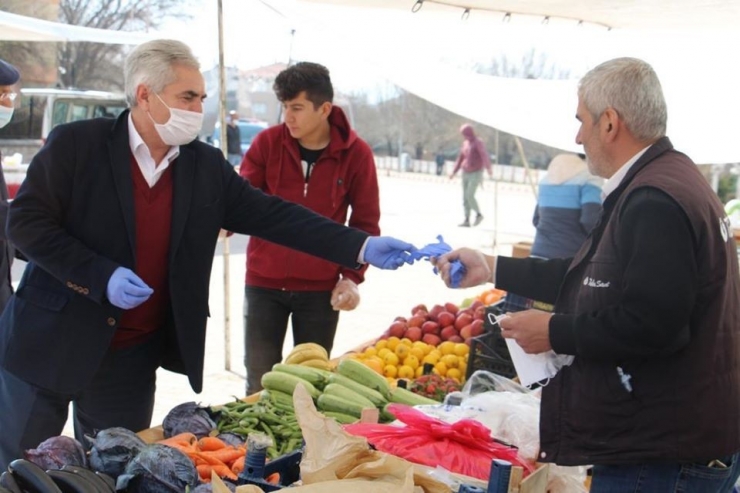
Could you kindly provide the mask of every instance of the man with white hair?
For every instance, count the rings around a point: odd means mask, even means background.
[[[436,262],[449,286],[450,260],[460,259],[467,269],[461,288],[492,280],[500,288],[554,304],[554,313],[531,310],[510,314],[499,323],[504,337],[514,339],[527,353],[573,355],[572,365],[561,368],[542,390],[539,461],[567,465],[594,465],[590,493],[631,492],[730,492],[740,473],[740,287],[736,247],[723,206],[691,159],[674,149],[666,134],[667,111],[659,79],[648,63],[632,58],[621,58],[602,63],[584,76],[579,86],[576,118],[582,123],[575,141],[583,145],[591,172],[605,179],[603,213],[593,231],[573,258],[546,260],[486,256],[466,248],[441,257]]]
[[[238,176],[219,150],[196,139],[201,127],[205,85],[196,60],[187,46],[178,41],[158,40],[139,45],[127,58],[124,71],[126,93],[131,109],[116,119],[95,119],[57,126],[29,166],[27,177],[10,209],[8,229],[10,238],[29,259],[23,278],[0,320],[0,469],[45,439],[62,432],[69,403],[73,401],[75,434],[78,441],[100,429],[119,426],[135,431],[149,427],[154,403],[156,371],[159,366],[187,375],[195,392],[201,392],[210,271],[220,229],[256,236],[350,267],[359,268],[365,263],[392,270],[408,260],[412,245],[389,237],[370,237],[367,233],[338,224],[297,205],[258,191]]]

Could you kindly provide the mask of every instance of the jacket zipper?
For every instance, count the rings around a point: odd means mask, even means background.
[[[306,170],[304,187],[303,196],[305,199],[307,196],[308,189],[309,183],[309,179],[312,171],[312,167],[317,163],[313,162],[315,163],[307,163],[307,166]]]

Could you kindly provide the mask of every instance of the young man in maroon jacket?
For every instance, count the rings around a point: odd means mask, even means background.
[[[351,129],[344,112],[333,104],[333,89],[328,70],[317,63],[301,62],[282,71],[275,80],[274,90],[283,107],[285,122],[259,133],[241,163],[240,174],[255,187],[306,207],[333,220],[375,235],[379,234],[379,193],[374,159],[370,147]],[[352,270],[284,247],[259,238],[251,238],[248,247],[245,298],[245,361],[248,393],[259,391],[261,376],[282,359],[282,349],[289,316],[292,320],[294,343],[314,342],[331,351],[339,317],[338,310],[353,310],[360,301],[357,285],[363,281],[364,269]]]

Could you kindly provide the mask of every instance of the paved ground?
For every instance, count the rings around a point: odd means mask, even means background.
[[[468,246],[505,255],[511,254],[511,245],[519,240],[531,240],[534,233],[531,221],[535,200],[530,186],[486,182],[478,194],[485,219],[477,228],[457,228],[462,219],[462,194],[460,181],[428,175],[382,171],[380,179],[382,220],[382,233],[398,237],[420,246],[434,241],[439,233],[453,247]],[[159,424],[170,409],[180,403],[194,400],[206,404],[221,404],[245,393],[243,358],[243,323],[242,316],[246,237],[236,235],[228,241],[229,254],[224,256],[224,245],[220,244],[214,261],[210,289],[210,307],[204,375],[204,392],[196,395],[190,388],[186,377],[163,370],[158,373],[158,386],[153,424]],[[434,275],[430,264],[423,262],[394,271],[385,271],[369,268],[365,282],[360,287],[362,302],[355,311],[342,313],[335,343],[334,356],[339,355],[381,334],[397,315],[408,315],[412,307],[419,303],[431,305],[448,301],[456,302],[480,292],[482,288],[463,290],[450,290]],[[228,298],[224,294],[224,271],[228,273]],[[225,331],[226,300],[228,300],[229,332]],[[20,279],[19,266],[14,269],[14,279]],[[292,344],[289,336],[285,344],[286,354]],[[72,432],[69,423],[64,433]],[[227,358],[231,360],[227,371]]]

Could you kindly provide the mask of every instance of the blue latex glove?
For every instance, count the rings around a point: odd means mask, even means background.
[[[381,237],[370,237],[366,244],[364,254],[364,262],[368,263],[378,268],[386,270],[394,270],[405,263],[412,264],[414,260],[411,256],[411,252],[418,250],[413,245],[402,241],[392,237]]]
[[[429,244],[416,251],[411,253],[411,257],[415,259],[428,259],[431,257],[437,257],[446,253],[452,250],[450,246],[444,242],[442,235],[438,235],[437,238],[438,242]],[[450,264],[451,267],[450,274],[451,287],[458,288],[466,272],[463,264],[458,260],[453,260]],[[436,266],[433,270],[435,274],[439,274]]]
[[[135,307],[146,301],[154,291],[149,287],[132,271],[123,267],[118,267],[111,276],[109,280],[106,292],[107,298],[114,306],[124,309],[130,309]]]

